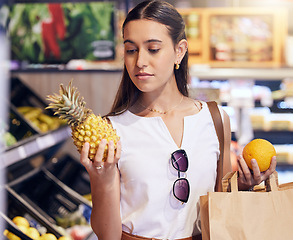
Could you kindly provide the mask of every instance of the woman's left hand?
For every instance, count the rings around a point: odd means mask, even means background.
[[[252,166],[252,170],[250,170],[245,161],[242,155],[239,155],[237,160],[238,162],[238,186],[239,190],[248,190],[255,186],[256,185],[260,184],[261,182],[265,180],[276,170],[276,166],[277,162],[276,160],[276,156],[272,157],[270,166],[268,170],[261,172],[255,159],[251,159]]]

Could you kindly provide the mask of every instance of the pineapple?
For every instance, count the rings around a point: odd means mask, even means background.
[[[108,142],[112,139],[116,150],[116,145],[120,138],[117,136],[116,131],[112,126],[112,125],[108,123],[107,119],[103,118],[99,115],[97,116],[93,113],[91,109],[86,108],[84,99],[80,95],[76,88],[72,86],[72,80],[66,88],[64,88],[62,83],[60,86],[59,94],[47,96],[47,98],[50,102],[47,108],[53,110],[55,114],[59,115],[59,118],[67,120],[67,123],[71,126],[73,142],[80,153],[82,148],[85,142],[89,142],[90,146],[89,155],[89,159],[93,160],[96,154],[97,149],[99,144],[102,139],[106,139]],[[105,161],[107,157],[107,151],[108,147],[107,145],[104,154],[103,161]]]

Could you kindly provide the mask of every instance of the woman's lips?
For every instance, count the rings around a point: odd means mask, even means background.
[[[139,73],[135,75],[139,80],[144,80],[148,79],[148,78],[153,76],[153,74],[143,73]]]

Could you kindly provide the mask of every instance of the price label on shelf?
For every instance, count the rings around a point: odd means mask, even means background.
[[[56,144],[55,138],[50,134],[46,135],[40,137],[36,139],[37,144],[40,149],[44,149],[52,146],[55,144]]]
[[[27,157],[27,155],[25,149],[23,146],[20,146],[16,149],[18,150],[19,158],[22,158],[20,159],[25,158]]]
[[[19,160],[19,159],[27,157],[27,154],[24,147],[22,146],[19,147],[14,149],[13,149],[10,151],[1,153],[0,156],[0,164],[1,162],[0,169],[1,169],[13,164]]]

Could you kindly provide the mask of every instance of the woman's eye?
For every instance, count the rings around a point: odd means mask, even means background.
[[[149,52],[152,53],[156,53],[161,49],[149,49]]]
[[[125,51],[127,52],[125,53],[132,54],[134,53],[138,50],[136,49],[129,49]]]

